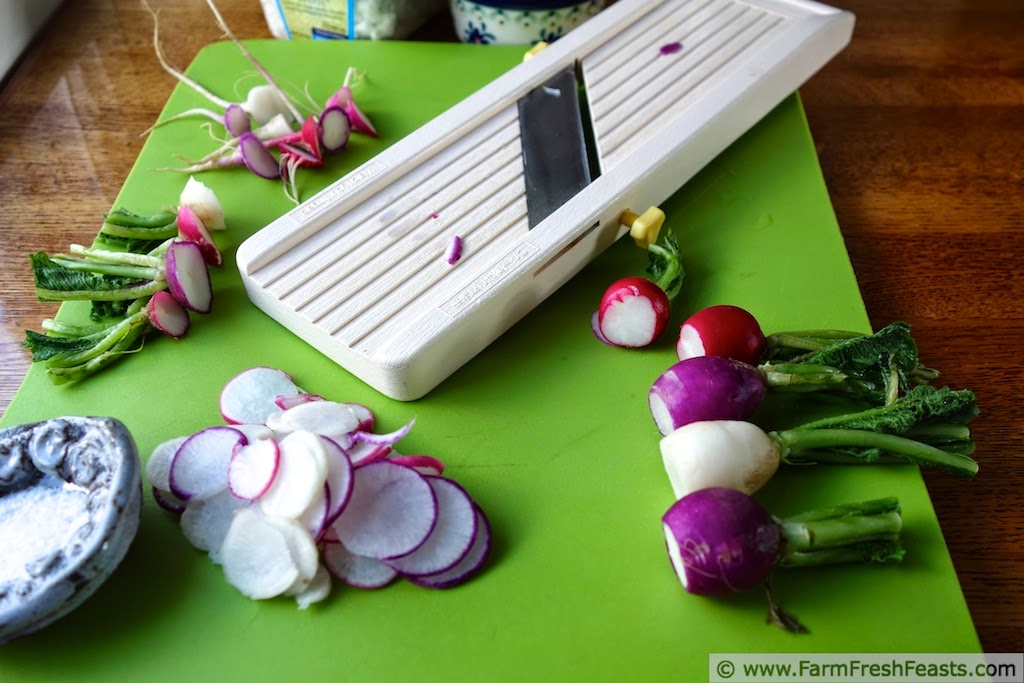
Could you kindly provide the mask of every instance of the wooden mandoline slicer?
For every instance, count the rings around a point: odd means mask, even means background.
[[[259,308],[377,390],[398,400],[413,400],[424,395],[503,333],[629,229],[619,221],[624,211],[660,204],[848,44],[854,23],[852,14],[804,0],[621,0],[261,230],[238,248],[237,261],[249,297]],[[456,235],[462,240],[462,256],[451,265],[445,255]]]

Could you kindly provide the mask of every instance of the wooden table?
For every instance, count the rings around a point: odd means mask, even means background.
[[[900,319],[911,323],[925,361],[943,370],[948,385],[975,389],[984,412],[974,423],[981,474],[972,482],[928,474],[928,485],[985,652],[1018,652],[1024,643],[1024,509],[1018,497],[1024,484],[1024,407],[1017,384],[1024,386],[1024,278],[1019,277],[1024,242],[1024,4],[1017,0],[894,2],[887,0],[848,0],[842,4],[859,18],[852,44],[801,90],[829,190],[874,327]],[[20,343],[25,328],[38,329],[39,320],[53,314],[53,305],[35,302],[27,252],[65,250],[68,243],[91,241],[142,146],[141,134],[156,118],[174,85],[152,55],[150,18],[137,0],[77,0],[64,4],[3,85],[0,95],[0,202],[3,249],[0,253],[0,410],[8,406],[30,361]],[[151,0],[159,10],[168,59],[184,68],[203,45],[220,39],[203,0]],[[236,34],[244,38],[270,37],[257,0],[218,0],[218,6]],[[454,40],[449,18],[442,15],[420,30],[417,39]]]

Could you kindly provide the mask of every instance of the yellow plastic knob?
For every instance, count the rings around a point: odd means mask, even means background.
[[[651,245],[657,242],[661,228],[666,218],[664,213],[661,209],[652,206],[643,213],[639,215],[630,210],[624,211],[620,217],[620,222],[630,228],[630,235],[635,241],[639,247],[646,249]]]

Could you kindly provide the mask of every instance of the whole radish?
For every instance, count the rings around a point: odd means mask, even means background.
[[[676,348],[678,357],[681,361],[691,357],[706,356],[721,356],[752,364],[758,363],[764,354],[765,346],[765,337],[756,318],[749,312],[741,307],[723,304],[711,306],[695,312],[682,324]]]

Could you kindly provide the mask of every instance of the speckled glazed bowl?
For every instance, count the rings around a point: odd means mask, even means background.
[[[137,531],[141,513],[141,471],[136,445],[122,423],[110,418],[64,417],[0,430],[0,630],[0,644],[39,630],[78,607],[106,580],[122,560]]]
[[[478,2],[467,0],[451,0],[451,7],[456,31],[462,42],[484,44],[532,45],[542,41],[551,42],[599,12],[605,4],[604,0],[587,0],[583,2],[575,2],[543,0],[485,0]]]

